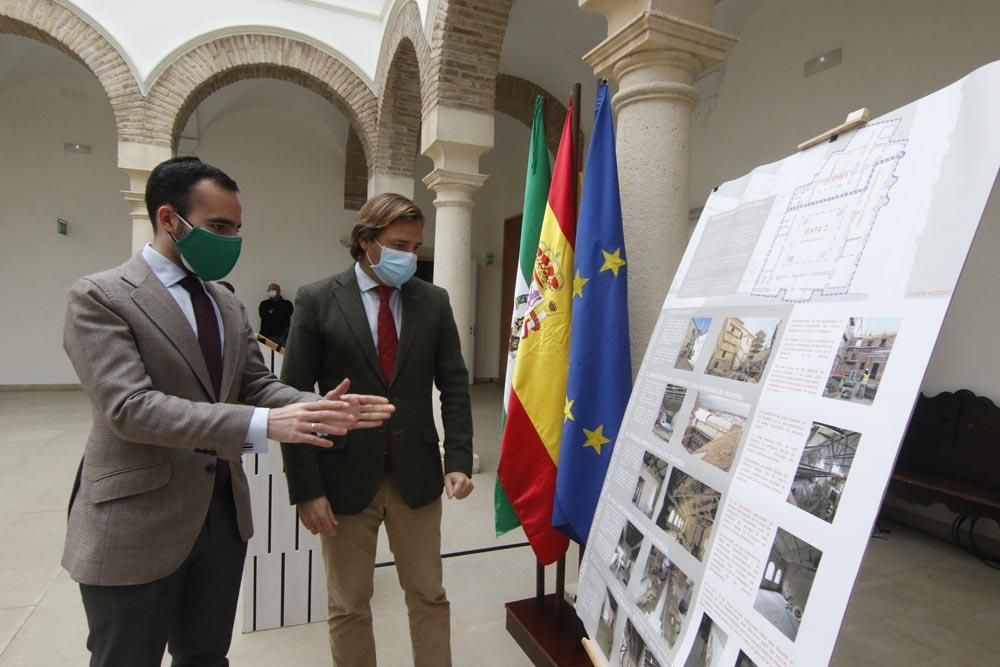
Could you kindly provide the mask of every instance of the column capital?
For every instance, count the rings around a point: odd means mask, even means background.
[[[429,173],[423,180],[426,186],[436,193],[435,206],[439,208],[446,206],[459,206],[471,209],[473,205],[472,195],[486,182],[488,176],[484,174],[462,172],[439,168]]]
[[[669,58],[670,64],[688,71],[691,78],[706,69],[722,61],[738,39],[733,36],[697,22],[655,11],[648,10],[642,12],[626,23],[599,45],[583,56],[583,60],[592,67],[598,76],[614,76],[620,79],[622,66],[634,68],[648,62],[652,64],[668,64],[661,61]]]

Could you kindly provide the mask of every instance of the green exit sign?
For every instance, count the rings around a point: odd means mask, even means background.
[[[57,221],[57,230],[58,234],[66,236],[68,233],[68,223],[66,220],[59,218]]]

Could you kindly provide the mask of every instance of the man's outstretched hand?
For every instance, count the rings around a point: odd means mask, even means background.
[[[293,404],[269,410],[267,432],[267,438],[280,442],[306,444],[322,447],[332,447],[331,441],[323,437],[327,435],[343,436],[350,430],[361,428],[372,428],[381,425],[396,410],[385,397],[346,393],[351,383],[345,379],[319,401]]]
[[[395,412],[395,406],[391,405],[386,397],[360,394],[346,394],[351,382],[346,378],[337,387],[326,394],[323,400],[338,400],[346,402],[352,407],[352,412],[355,416],[355,421],[348,430],[378,427]]]

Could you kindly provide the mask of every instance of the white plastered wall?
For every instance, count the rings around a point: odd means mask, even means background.
[[[349,233],[356,212],[343,210],[344,152],[348,125],[344,116],[325,100],[292,84],[273,81],[240,82],[227,88],[247,93],[236,98],[233,104],[201,129],[196,156],[225,170],[240,185],[244,227],[244,243],[240,261],[227,280],[234,285],[237,295],[248,308],[252,325],[258,327],[257,305],[265,296],[269,282],[278,282],[285,297],[293,301],[298,288],[348,268],[353,260],[339,240]],[[216,94],[233,94],[225,89]]]
[[[128,256],[130,241],[129,209],[120,193],[129,183],[117,166],[117,144],[113,112],[97,79],[82,65],[44,45],[25,38],[2,35],[0,39],[0,151],[0,286],[0,351],[0,385],[53,385],[77,383],[77,379],[62,349],[62,330],[67,291],[76,278],[118,264]],[[90,154],[65,152],[65,142],[90,146]],[[57,218],[68,220],[68,235],[57,234]]]

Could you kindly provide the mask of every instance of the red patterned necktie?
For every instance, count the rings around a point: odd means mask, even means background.
[[[380,301],[377,324],[378,356],[387,387],[391,381],[398,347],[398,337],[394,318],[390,305],[390,299],[395,288],[388,286],[377,286]],[[385,425],[385,449],[387,466],[391,465],[393,446],[391,429],[388,422]]]
[[[378,355],[382,371],[387,384],[392,380],[398,346],[398,337],[394,317],[390,305],[390,299],[395,289],[390,286],[378,286],[377,289],[380,301],[377,324]]]
[[[198,340],[210,377],[216,399],[221,400],[222,365],[223,367],[221,337],[217,318],[210,299],[197,277],[189,275],[178,283],[190,294],[196,321]],[[214,491],[223,490],[230,479],[229,462],[220,458],[216,460]]]

